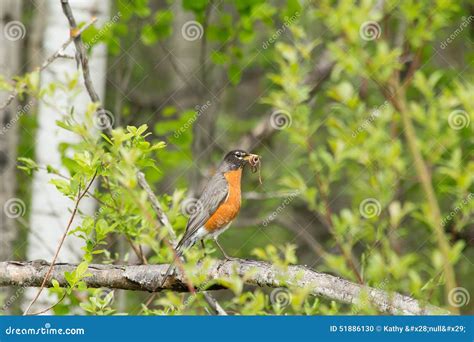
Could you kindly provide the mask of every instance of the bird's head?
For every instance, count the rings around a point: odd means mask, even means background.
[[[238,150],[233,150],[226,154],[223,161],[218,169],[223,172],[227,171],[236,170],[243,167],[248,164],[252,166],[256,164],[260,159],[259,155],[249,153],[243,150],[237,149]]]

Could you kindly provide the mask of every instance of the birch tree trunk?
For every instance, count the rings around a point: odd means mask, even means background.
[[[17,123],[19,116],[23,114],[16,101],[12,101],[9,106],[0,111],[0,262],[13,257],[14,251],[14,243],[17,231],[15,221],[18,215],[23,215],[25,211],[24,202],[16,198],[16,165],[18,138],[18,127]],[[7,81],[19,72],[21,51],[23,39],[26,33],[25,27],[21,21],[21,10],[22,2],[17,0],[2,0],[0,4],[0,73]],[[0,105],[5,102],[8,93],[0,91]],[[1,290],[0,295],[8,295],[7,290]]]
[[[38,107],[38,128],[36,138],[36,162],[40,165],[52,165],[62,173],[68,174],[62,163],[59,148],[60,143],[72,143],[77,142],[77,137],[58,127],[55,122],[73,110],[76,118],[80,121],[90,100],[83,83],[82,73],[77,68],[76,61],[71,59],[57,59],[41,74],[41,88],[51,83],[67,84],[69,80],[78,77],[78,82],[74,90],[66,93],[58,89],[50,96],[46,96],[40,103]],[[29,234],[27,258],[51,260],[55,249],[67,225],[73,203],[60,194],[53,185],[49,183],[51,177],[44,171],[39,171],[34,174],[32,189],[32,203],[30,219],[30,227],[35,230],[35,234]],[[47,1],[44,16],[46,24],[43,40],[43,55],[48,56],[55,52],[69,36],[69,24],[63,12],[59,1]],[[76,0],[71,2],[71,7],[78,23],[90,20],[94,16],[98,18],[98,26],[102,26],[108,19],[109,9],[109,0]],[[107,54],[105,44],[95,46],[89,59],[92,81],[100,98],[104,98],[106,79],[106,60]],[[57,260],[66,261],[78,261],[80,254],[81,242],[72,236],[68,236]],[[81,203],[80,210],[85,213],[92,213],[95,205],[94,200],[84,199]],[[65,51],[66,55],[74,56],[76,51],[72,43]],[[72,226],[78,225],[80,219],[76,219]],[[72,93],[77,94],[73,97],[69,97]]]

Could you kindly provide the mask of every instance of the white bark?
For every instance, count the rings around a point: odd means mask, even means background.
[[[18,107],[18,103],[14,100],[4,109],[0,111],[0,260],[6,260],[12,257],[13,251],[13,243],[16,235],[15,214],[8,208],[11,201],[15,196],[16,188],[16,155],[18,127],[18,121],[19,117],[23,112]],[[8,0],[0,2],[0,74],[6,80],[10,80],[14,76],[19,73],[20,52],[22,47],[22,36],[26,34],[21,18],[21,1]],[[8,92],[0,91],[0,103],[4,103],[7,98]]]
[[[77,137],[57,126],[55,122],[74,109],[74,116],[80,121],[90,100],[84,86],[82,75],[74,60],[60,58],[50,65],[41,75],[41,86],[43,87],[53,82],[63,84],[74,77],[78,77],[76,89],[72,92],[65,93],[58,89],[52,96],[46,96],[44,100],[40,102],[38,110],[38,129],[36,139],[36,162],[41,165],[52,165],[63,173],[68,174],[62,165],[58,148],[60,143],[68,142],[72,143],[77,142]],[[51,260],[54,248],[65,230],[73,203],[58,192],[54,186],[49,183],[51,177],[43,171],[35,172],[33,180],[32,199],[30,226],[34,227],[36,234],[29,234],[27,257],[31,259],[42,259]],[[43,55],[48,56],[55,52],[69,37],[69,24],[63,12],[59,1],[47,1],[43,15],[46,22],[43,40]],[[75,0],[70,3],[78,24],[89,20],[95,15],[98,19],[98,27],[102,26],[109,18],[109,0]],[[92,80],[100,97],[104,98],[106,79],[106,59],[107,55],[105,44],[95,46],[89,59]],[[83,244],[73,236],[69,236],[62,249],[58,259],[65,261],[77,261],[81,253],[80,248]],[[87,213],[92,213],[95,205],[93,200],[85,199],[81,202],[80,211]],[[74,56],[75,52],[74,44],[70,44],[64,53]],[[70,93],[78,93],[75,97],[69,99]],[[80,223],[78,219],[73,223],[73,227]]]
[[[18,102],[14,100],[5,108],[0,110],[0,261],[6,260],[13,257],[15,244],[14,243],[17,235],[16,214],[12,211],[17,204],[20,215],[25,213],[24,202],[15,199],[16,189],[16,154],[18,142],[18,118],[25,113],[18,106]],[[5,0],[0,3],[0,73],[7,81],[19,73],[21,56],[21,51],[23,39],[21,38],[24,33],[21,21],[21,10],[22,2],[14,0]],[[4,103],[9,94],[0,91],[0,103]],[[0,290],[0,300],[3,295],[8,295],[8,291]],[[12,31],[15,25],[18,30]]]

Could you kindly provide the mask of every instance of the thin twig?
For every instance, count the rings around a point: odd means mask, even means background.
[[[142,248],[137,248],[133,242],[128,235],[125,235],[127,241],[135,253],[138,258],[142,263],[143,264],[148,264],[148,263],[145,256],[144,255],[142,250],[140,249]]]
[[[216,313],[221,316],[225,316],[229,315],[227,313],[222,307],[216,299],[209,293],[205,291],[204,290],[203,295],[207,302]]]
[[[32,305],[36,302],[45,286],[52,272],[60,251],[67,236],[78,209],[79,204],[82,199],[87,193],[89,189],[92,185],[97,175],[97,170],[96,170],[91,180],[88,184],[83,192],[79,189],[78,193],[78,197],[75,203],[75,205],[64,233],[57,248],[54,256],[50,266],[38,291],[36,295],[25,310],[23,315],[27,315]]]
[[[408,148],[412,157],[417,175],[430,208],[429,213],[431,217],[431,225],[434,231],[437,243],[443,257],[444,272],[446,277],[445,296],[448,299],[452,290],[456,288],[456,278],[453,266],[450,261],[450,244],[448,239],[445,234],[442,224],[442,216],[438,201],[433,186],[430,172],[421,152],[417,139],[416,131],[410,114],[407,109],[405,102],[405,96],[401,86],[397,90],[403,92],[398,97],[388,94],[382,90],[386,97],[394,107],[400,114],[404,128],[404,133],[407,140]],[[451,310],[459,314],[459,308],[451,304]]]
[[[32,316],[39,315],[43,314],[54,308],[54,307],[62,302],[66,296],[67,292],[65,290],[63,294],[61,297],[57,302],[42,310],[34,313],[28,314]]]

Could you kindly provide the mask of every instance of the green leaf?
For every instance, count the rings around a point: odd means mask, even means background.
[[[50,182],[51,184],[55,185],[58,190],[63,194],[67,196],[69,196],[73,195],[73,193],[69,182],[63,179],[51,179]]]
[[[228,72],[228,76],[230,81],[233,85],[237,85],[240,82],[242,74],[242,70],[240,66],[236,64],[232,64],[229,68]]]
[[[79,264],[76,269],[77,278],[79,279],[83,277],[85,273],[88,269],[89,264],[88,263],[84,261]]]

